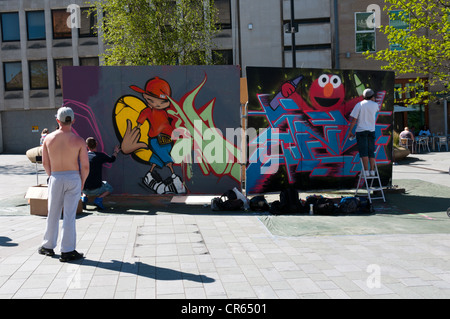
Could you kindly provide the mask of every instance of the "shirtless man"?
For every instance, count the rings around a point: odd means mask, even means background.
[[[76,229],[75,224],[76,216],[76,212],[81,192],[84,187],[84,183],[89,173],[89,161],[85,141],[80,137],[76,135],[72,132],[72,125],[74,122],[74,113],[72,109],[68,107],[61,107],[56,114],[56,120],[59,125],[59,129],[46,136],[43,145],[42,159],[45,170],[49,177],[48,194],[48,209],[47,226],[45,231],[43,243],[38,251],[42,255],[53,256],[57,242],[59,225],[59,221],[63,210],[63,220],[61,246],[61,254],[60,261],[64,262],[82,258],[83,254],[78,253],[75,249],[76,241]]]

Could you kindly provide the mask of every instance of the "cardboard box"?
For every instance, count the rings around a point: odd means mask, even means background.
[[[43,216],[48,216],[48,186],[46,185],[40,184],[36,186],[29,187],[25,196],[26,199],[29,199],[30,207],[30,214],[34,215]],[[77,209],[77,214],[82,213],[83,209],[82,203],[80,198]],[[81,196],[81,191],[80,194]]]

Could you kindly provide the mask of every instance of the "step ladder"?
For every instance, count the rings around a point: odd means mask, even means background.
[[[375,162],[375,176],[367,176],[361,159],[360,160],[361,166],[361,170],[355,194],[355,196],[357,195],[359,190],[364,186],[365,186],[367,193],[368,198],[370,203],[375,199],[383,199],[384,203],[386,201],[385,198],[382,184],[379,175],[378,168]],[[382,196],[376,197],[372,197],[375,194],[371,193],[376,191],[380,191]]]

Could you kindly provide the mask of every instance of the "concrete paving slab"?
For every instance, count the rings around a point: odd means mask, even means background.
[[[449,152],[413,155],[419,160],[394,166],[393,183],[405,186],[405,196],[420,196],[430,201],[429,207],[435,207],[436,197],[440,200],[439,209],[431,208],[419,215],[412,201],[407,201],[397,210],[408,209],[407,213],[395,214],[383,211],[386,227],[392,227],[395,219],[413,219],[417,224],[409,224],[410,229],[395,229],[387,233],[371,233],[363,231],[368,218],[348,220],[338,227],[360,227],[359,232],[334,234],[318,233],[295,236],[283,236],[272,233],[260,219],[266,215],[258,213],[214,213],[197,201],[192,205],[173,203],[164,198],[152,202],[136,199],[117,200],[110,205],[123,208],[104,212],[91,209],[77,218],[77,249],[85,254],[85,259],[69,264],[59,263],[59,246],[53,259],[36,253],[45,228],[45,217],[30,215],[24,195],[28,187],[36,184],[35,165],[28,162],[24,155],[0,155],[0,298],[9,299],[25,298],[38,299],[114,299],[130,298],[163,299],[172,298],[181,299],[181,303],[175,303],[172,310],[179,314],[189,301],[194,305],[197,298],[214,300],[235,298],[278,299],[317,298],[343,299],[352,298],[410,298],[419,299],[450,298],[450,235],[447,229],[447,218],[441,210],[450,194],[437,194],[440,185],[450,187],[448,171]],[[423,193],[417,180],[426,182],[424,190],[430,193]],[[414,227],[422,227],[427,222],[426,231],[417,231]]]

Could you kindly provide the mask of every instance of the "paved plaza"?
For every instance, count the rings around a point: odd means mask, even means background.
[[[426,213],[409,212],[401,215],[388,215],[393,219],[404,221],[415,219],[418,225],[427,223],[427,227],[412,231],[399,228],[388,233],[347,234],[342,223],[335,224],[343,231],[330,235],[280,236],[272,233],[262,219],[267,213],[240,212],[218,214],[200,205],[192,206],[185,204],[154,205],[146,210],[140,206],[125,212],[97,212],[92,210],[77,217],[77,251],[85,253],[85,259],[71,263],[59,263],[59,246],[53,258],[39,255],[37,249],[42,240],[46,218],[29,214],[29,206],[24,196],[29,187],[46,181],[43,172],[36,178],[35,167],[24,155],[3,155],[0,160],[0,298],[65,299],[92,299],[96,298],[117,299],[242,299],[289,299],[304,298],[311,299],[410,298],[419,299],[450,298],[450,219],[443,208],[433,210],[433,200],[429,204]],[[414,160],[393,166],[393,184],[410,180],[437,185],[440,190],[450,189],[450,152],[414,154]],[[369,216],[348,219],[354,228],[368,220]],[[302,216],[306,224],[318,222],[323,216]],[[436,196],[450,207],[450,193]],[[389,206],[391,196],[388,192],[384,210]]]

